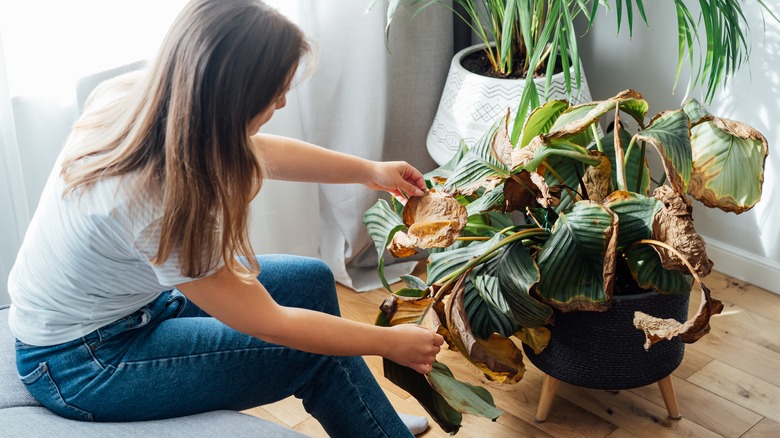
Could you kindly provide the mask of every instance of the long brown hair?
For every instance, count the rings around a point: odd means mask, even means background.
[[[83,136],[85,145],[64,157],[61,173],[67,185],[66,193],[89,187],[102,178],[137,173],[139,187],[144,194],[160,200],[162,211],[159,248],[151,262],[160,264],[177,252],[183,276],[197,278],[213,270],[221,259],[229,270],[247,280],[255,275],[240,268],[235,256],[247,257],[252,271],[260,271],[248,238],[249,203],[259,191],[263,175],[263,162],[253,148],[247,128],[250,120],[274,103],[285,91],[291,76],[309,47],[302,32],[278,12],[258,0],[192,0],[182,11],[173,23],[155,59],[137,82],[131,85],[121,97],[95,111],[88,111],[75,127]]]

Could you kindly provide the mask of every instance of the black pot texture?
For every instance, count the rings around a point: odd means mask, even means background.
[[[555,310],[554,324],[550,326],[551,338],[547,348],[537,355],[527,345],[523,346],[527,359],[543,372],[561,381],[578,386],[595,389],[618,390],[640,387],[654,383],[670,375],[681,364],[684,354],[684,344],[677,336],[671,340],[663,340],[651,346],[649,350],[644,349],[645,334],[633,326],[634,311],[640,311],[660,318],[673,318],[683,323],[687,318],[690,294],[678,295],[662,295],[651,291],[636,295],[614,296],[610,310],[602,312],[579,311],[564,313]]]

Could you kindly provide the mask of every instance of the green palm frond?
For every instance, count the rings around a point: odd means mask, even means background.
[[[618,32],[626,26],[630,38],[633,34],[633,27],[639,21],[650,27],[645,9],[645,0],[452,0],[405,0],[408,5],[415,9],[413,16],[432,5],[441,5],[450,9],[460,19],[469,26],[475,36],[486,45],[486,55],[498,76],[531,78],[536,74],[546,74],[547,80],[544,90],[540,90],[528,80],[520,108],[530,109],[538,106],[540,96],[546,96],[552,74],[557,66],[562,67],[568,92],[579,88],[582,80],[579,62],[578,36],[573,23],[581,13],[588,21],[588,29],[595,25],[594,19],[600,8],[607,8],[616,20]],[[676,0],[668,3],[668,7],[674,7],[677,18],[678,48],[675,88],[687,59],[690,76],[686,89],[686,95],[699,86],[704,92],[706,102],[710,102],[718,89],[746,63],[750,54],[749,27],[744,11],[751,7],[759,7],[776,21],[780,20],[764,0]],[[387,32],[397,10],[404,0],[390,0],[387,11]],[[527,112],[516,112],[521,120]],[[372,0],[368,7],[369,11],[377,2]]]

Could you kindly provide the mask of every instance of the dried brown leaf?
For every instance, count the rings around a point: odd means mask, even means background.
[[[423,317],[432,312],[426,312],[428,308],[433,302],[433,298],[429,297],[416,298],[412,297],[404,297],[392,294],[382,302],[380,309],[384,314],[391,326],[410,323],[415,324],[421,323]]]
[[[517,174],[513,174],[504,182],[504,197],[505,199],[504,212],[517,210],[524,211],[526,207],[533,208],[540,206],[545,208],[550,207],[554,207],[560,203],[560,191],[552,192],[548,186],[544,178],[539,173],[523,170]]]
[[[596,156],[600,159],[600,163],[596,166],[588,166],[583,176],[583,181],[590,200],[601,203],[611,192],[612,171],[609,159],[604,153],[597,151],[591,151],[591,156]]]
[[[417,241],[409,236],[408,234],[402,231],[397,231],[387,248],[388,252],[394,257],[399,258],[408,257],[417,253],[416,246]]]
[[[646,350],[659,341],[665,339],[671,339],[678,335],[684,343],[693,343],[710,331],[710,326],[709,322],[712,316],[721,313],[723,306],[720,300],[713,298],[708,288],[703,283],[700,284],[702,292],[701,302],[696,314],[685,323],[681,323],[673,319],[663,319],[648,315],[639,311],[635,312],[633,324],[636,328],[641,330],[645,333],[646,339],[644,346]]]
[[[512,158],[513,145],[512,145],[508,129],[508,123],[510,119],[510,112],[507,108],[507,116],[503,119],[504,123],[500,125],[498,130],[495,135],[492,142],[492,152],[495,157],[504,164],[510,166],[512,162],[511,156]]]
[[[707,256],[705,243],[701,236],[694,230],[691,205],[688,200],[674,191],[670,186],[663,185],[655,189],[654,196],[662,202],[663,208],[656,214],[653,224],[653,239],[661,241],[678,250],[688,261],[693,267],[699,276],[704,277],[710,273],[713,263]],[[688,272],[687,268],[681,259],[671,252],[665,249],[655,247],[661,258],[663,267],[667,269]]]
[[[510,168],[512,171],[527,164],[533,160],[537,151],[544,146],[544,142],[543,137],[540,135],[533,138],[525,147],[513,149],[511,153],[511,164]]]
[[[453,197],[430,189],[424,196],[410,198],[403,210],[403,221],[409,227],[406,233],[400,231],[396,233],[387,249],[394,257],[406,257],[416,253],[416,248],[422,248],[447,247],[453,243],[467,222],[468,216],[466,209]]]

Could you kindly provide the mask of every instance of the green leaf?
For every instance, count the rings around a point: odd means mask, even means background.
[[[415,288],[408,287],[397,290],[393,294],[401,297],[414,298],[420,298],[424,296],[426,292],[427,288]]]
[[[512,55],[511,51],[514,38],[516,13],[515,14],[516,5],[516,1],[507,1],[502,16],[503,19],[501,33],[501,45],[499,54],[500,64],[504,67],[504,71],[511,71]]]
[[[489,192],[484,194],[477,199],[468,204],[466,207],[469,217],[479,214],[486,211],[493,210],[503,209],[504,201],[504,185],[501,184]]]
[[[469,277],[466,281],[463,299],[464,301],[464,310],[473,333],[478,337],[484,339],[488,339],[492,333],[498,333],[505,337],[509,337],[520,329],[520,326],[514,321],[509,313],[505,302],[500,295],[500,291],[482,291],[475,286],[473,279]],[[489,297],[490,295],[497,293],[497,297],[501,304],[497,305],[493,303],[494,299]],[[494,285],[485,285],[484,282],[479,287],[486,288]],[[499,306],[504,307],[504,311],[500,309]]]
[[[617,242],[617,223],[612,212],[600,205],[590,201],[580,201],[575,203],[572,212],[561,213],[552,230],[550,237],[541,249],[537,262],[542,277],[536,289],[540,296],[549,304],[564,311],[583,310],[604,310],[611,297],[614,279],[615,249]]]
[[[690,293],[693,283],[693,276],[676,270],[668,270],[663,268],[659,255],[652,247],[644,245],[628,247],[626,260],[629,268],[634,279],[641,288],[646,289],[652,289],[663,294],[686,294]]]
[[[473,242],[467,246],[454,249],[437,252],[431,255],[428,260],[428,271],[427,282],[429,285],[434,283],[462,267],[472,258],[481,255],[502,239],[503,235],[497,234],[488,241],[480,242]]]
[[[691,177],[692,159],[689,119],[683,110],[663,112],[654,117],[647,128],[639,132],[636,136],[637,140],[642,140],[652,144],[661,156],[667,177],[675,191],[680,194],[685,194]]]
[[[447,180],[442,191],[448,192],[452,192],[456,189],[462,189],[466,187],[479,187],[489,176],[508,176],[509,171],[506,165],[496,158],[492,151],[492,142],[500,126],[505,125],[508,114],[492,125],[478,141],[476,145],[467,152]]]
[[[500,283],[500,290],[516,321],[524,328],[534,328],[547,323],[551,320],[553,314],[551,308],[535,299],[531,294],[531,289],[540,279],[539,269],[528,251],[521,242],[515,242],[505,249],[498,263],[497,276]]]
[[[431,416],[434,421],[446,432],[454,434],[460,429],[462,421],[462,414],[451,407],[443,395],[438,392],[429,382],[424,375],[410,368],[398,364],[387,359],[383,359],[383,369],[385,377],[393,383],[406,391],[414,397]],[[434,362],[434,369],[438,363],[438,362]]]
[[[602,116],[615,109],[619,104],[622,111],[632,116],[642,126],[648,105],[639,93],[632,90],[625,90],[612,98],[602,101],[571,107],[557,120],[549,134],[544,139],[571,139],[590,131],[590,126],[597,122]]]
[[[651,181],[649,168],[640,148],[632,148],[625,157],[625,170],[628,190],[646,195],[650,194],[649,193]],[[618,187],[616,170],[614,142],[614,136],[612,132],[601,139],[603,151],[609,158],[613,173],[612,178],[612,187]],[[628,145],[631,140],[631,136],[625,129],[621,128],[619,134],[624,145]],[[642,178],[640,184],[637,183],[640,173],[640,165]]]
[[[488,391],[484,388],[468,384],[457,380],[447,366],[439,362],[434,362],[432,371],[428,374],[428,379],[433,387],[446,398],[447,402],[458,412],[481,416],[494,420],[504,412],[496,408],[492,397]]]
[[[469,275],[469,280],[484,301],[511,320],[512,313],[505,299],[501,292],[498,274],[498,266],[500,257],[495,257],[481,265],[474,268]],[[521,327],[517,327],[507,332],[498,332],[504,336],[509,337]],[[506,246],[499,251],[504,253]]]
[[[391,241],[395,233],[400,230],[405,228],[401,215],[395,212],[384,199],[379,199],[375,205],[368,209],[364,215],[363,220],[372,239],[378,255],[378,265],[377,272],[382,283],[387,290],[390,290],[390,286],[384,275],[384,255],[386,247]]]
[[[560,129],[570,123],[583,118],[593,109],[596,107],[597,103],[587,103],[571,107],[564,111],[558,118],[548,132],[554,132]],[[593,140],[593,136],[590,129],[585,129],[579,134],[568,139],[573,143],[584,146],[589,145]]]
[[[617,215],[619,220],[617,249],[620,250],[641,239],[647,239],[652,238],[653,224],[656,213],[662,208],[662,203],[657,199],[653,197],[647,197],[633,193],[617,191],[604,200],[603,205],[610,209]]]
[[[742,123],[714,117],[697,125],[692,129],[691,142],[694,160],[689,193],[709,207],[739,213],[749,210],[760,200],[764,175],[764,166],[768,151],[767,139],[756,130]]]
[[[443,187],[444,184],[439,184],[436,180],[447,179],[451,176],[453,170],[455,169],[469,149],[465,142],[461,140],[459,149],[450,159],[449,161],[440,167],[429,172],[424,175],[424,179],[427,181],[430,188],[436,188]]]
[[[545,175],[545,180],[550,187],[557,185],[564,185],[572,191],[566,190],[561,190],[561,201],[559,205],[554,208],[556,212],[567,211],[571,205],[579,199],[572,199],[571,194],[578,198],[580,181],[585,171],[585,166],[579,161],[567,157],[555,156],[551,156],[547,158],[547,163],[556,173],[548,172]]]
[[[525,147],[532,139],[538,135],[548,133],[550,129],[558,118],[565,110],[569,108],[569,103],[561,100],[552,100],[533,110],[526,119],[517,147]]]
[[[704,106],[703,106],[695,99],[691,99],[684,104],[683,109],[690,120],[693,127],[698,124],[704,119],[711,115]]]
[[[425,282],[421,279],[412,275],[401,275],[400,278],[409,289],[426,290],[427,286]]]

